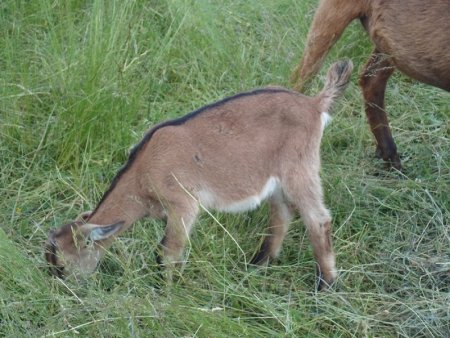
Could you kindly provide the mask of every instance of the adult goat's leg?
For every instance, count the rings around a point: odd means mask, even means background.
[[[318,72],[327,54],[349,24],[363,12],[366,5],[364,1],[332,0],[321,0],[314,16],[307,39],[303,55],[298,65],[291,75],[291,81],[294,85],[295,90],[301,91],[305,82]]]
[[[365,105],[366,114],[371,130],[375,137],[377,144],[377,155],[383,159],[389,167],[393,167],[400,170],[401,168],[401,162],[397,152],[396,145],[392,136],[388,120],[384,106],[385,93],[387,82],[395,69],[388,56],[381,54],[375,49],[365,66],[363,72],[360,77],[359,83],[362,89]]]

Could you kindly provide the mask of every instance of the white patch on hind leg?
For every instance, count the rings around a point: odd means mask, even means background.
[[[334,253],[331,253],[326,259],[326,263],[330,268],[330,272],[332,276],[333,280],[334,279],[336,278],[338,274],[337,272],[335,260],[335,256]]]
[[[332,118],[329,114],[328,112],[322,112],[321,115],[321,120],[322,130],[331,122]]]

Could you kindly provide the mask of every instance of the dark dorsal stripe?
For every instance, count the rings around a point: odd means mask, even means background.
[[[113,180],[108,190],[104,194],[97,206],[90,216],[91,217],[95,214],[98,209],[115,187],[120,179],[131,166],[134,162],[140,152],[149,141],[155,132],[160,129],[167,126],[175,126],[184,124],[187,121],[206,111],[222,106],[230,102],[246,97],[264,94],[279,93],[283,92],[288,93],[293,93],[290,90],[282,88],[263,88],[241,93],[223,99],[214,103],[204,106],[181,117],[163,122],[155,126],[147,132],[143,138],[131,151],[128,159],[126,163],[119,171]]]

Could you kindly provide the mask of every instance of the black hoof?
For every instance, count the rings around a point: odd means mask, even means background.
[[[386,152],[381,149],[381,147],[377,146],[375,153],[375,157],[379,159],[383,159],[385,163],[385,169],[388,170],[395,169],[399,171],[402,171],[402,164],[399,156],[396,151],[392,151]]]
[[[331,289],[334,283],[334,279],[330,280],[325,280],[323,275],[322,272],[317,269],[316,274],[317,277],[316,290],[320,292],[325,291]]]
[[[323,279],[321,278],[318,279],[317,287],[317,291],[321,292],[326,291],[332,288],[334,282],[333,281],[329,282],[327,282]]]
[[[270,261],[270,259],[268,255],[263,252],[259,251],[258,254],[255,255],[249,263],[250,265],[254,265],[258,266],[267,265]]]

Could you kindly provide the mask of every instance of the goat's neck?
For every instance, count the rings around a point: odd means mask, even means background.
[[[126,172],[106,194],[89,219],[89,223],[104,225],[113,224],[119,222],[125,222],[124,230],[132,224],[146,215],[147,211],[144,200],[141,196],[140,190],[136,181],[136,176],[129,172]]]

